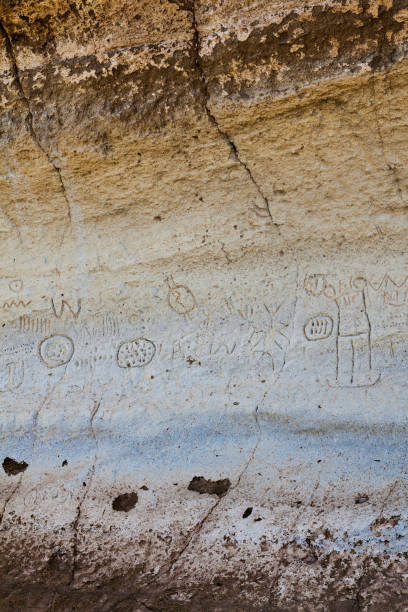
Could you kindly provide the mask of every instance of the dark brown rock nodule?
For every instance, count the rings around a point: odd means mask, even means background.
[[[4,470],[8,476],[16,475],[20,473],[25,471],[28,465],[25,461],[19,462],[11,458],[6,457],[2,464]]]
[[[113,510],[123,512],[127,512],[134,508],[138,501],[138,497],[137,493],[134,492],[130,493],[125,493],[118,496],[113,500],[112,505]]]
[[[208,479],[208,480],[203,477],[199,477],[195,476],[189,484],[188,489],[189,490],[197,492],[200,494],[204,494],[217,495],[219,498],[226,494],[226,493],[232,484],[228,478],[215,481]]]

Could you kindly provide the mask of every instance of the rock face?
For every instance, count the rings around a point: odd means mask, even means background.
[[[0,491],[0,609],[5,610],[124,610],[404,611],[408,602],[407,421],[408,395],[408,258],[406,254],[408,190],[408,0],[109,0],[0,0],[0,335],[1,486]]]

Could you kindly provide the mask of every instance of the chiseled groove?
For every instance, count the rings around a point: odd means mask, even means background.
[[[60,185],[61,191],[67,205],[67,216],[70,224],[72,223],[71,206],[66,189],[60,168],[56,166],[47,150],[43,146],[35,131],[33,124],[33,117],[29,101],[21,82],[20,72],[10,37],[2,21],[0,19],[0,32],[2,33],[5,40],[6,52],[10,62],[15,80],[23,102],[26,108],[27,113],[26,120],[26,125],[33,141],[38,148],[46,158],[57,177]]]

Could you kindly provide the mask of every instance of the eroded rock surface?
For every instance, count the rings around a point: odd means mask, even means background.
[[[0,407],[2,470],[0,477],[0,609],[5,610],[124,610],[406,611],[408,598],[407,460],[408,260],[406,252],[408,189],[408,0],[259,1],[213,0],[0,0]]]

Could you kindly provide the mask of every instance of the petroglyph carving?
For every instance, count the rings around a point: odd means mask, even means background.
[[[74,345],[71,338],[62,334],[54,334],[42,340],[39,347],[39,353],[42,360],[48,368],[55,368],[67,364],[72,358],[74,351]]]
[[[308,320],[304,327],[304,334],[307,340],[311,341],[324,339],[328,338],[332,334],[333,328],[333,319],[328,315],[318,315]]]
[[[190,289],[184,285],[176,285],[172,277],[166,279],[169,288],[168,299],[168,303],[173,310],[179,314],[188,314],[196,307],[196,301],[194,296]]]
[[[14,292],[16,293],[20,292],[23,288],[23,281],[20,279],[14,279],[16,280],[12,280],[9,284],[9,289]]]
[[[5,355],[11,355],[30,354],[33,350],[36,343],[23,343],[16,345],[6,346],[1,349],[1,353]]]
[[[9,310],[13,308],[16,308],[21,307],[26,308],[31,304],[31,300],[24,302],[23,300],[19,300],[9,299],[11,300],[6,300],[3,304],[3,309],[5,310]]]
[[[30,317],[26,315],[19,316],[19,330],[25,333],[29,332],[34,333],[50,334],[50,322],[48,319],[39,317]]]
[[[385,274],[381,280],[377,285],[374,283],[369,283],[374,290],[383,292],[384,300],[385,305],[396,307],[400,307],[407,303],[408,303],[408,276],[400,283],[393,280],[389,274]]]
[[[324,275],[317,274],[307,276],[304,283],[305,292],[310,295],[317,296],[324,295],[335,302],[338,313],[338,321],[336,339],[336,376],[333,385],[347,387],[358,387],[371,386],[379,380],[380,376],[372,371],[371,325],[366,305],[366,290],[368,283],[364,277],[351,277],[347,282],[339,281],[337,289],[333,284],[328,284]]]
[[[102,327],[102,332],[104,336],[115,336],[119,335],[119,324],[117,318],[111,313],[106,313],[103,318]]]
[[[311,274],[305,277],[304,283],[304,287],[307,294],[317,297],[321,295],[325,289],[327,285],[326,279],[323,274]]]
[[[156,349],[155,344],[150,340],[143,338],[139,338],[132,341],[125,342],[120,345],[117,355],[117,360],[119,367],[124,368],[144,367],[150,363],[155,355]]]
[[[77,319],[81,311],[82,306],[81,299],[77,299],[77,306],[76,311],[72,308],[70,304],[65,300],[61,300],[61,304],[60,309],[58,314],[55,303],[53,298],[51,298],[51,303],[53,312],[56,318],[60,319],[62,316],[66,307],[70,312],[75,319]]]
[[[22,384],[24,379],[24,361],[20,361],[18,362],[11,362],[7,363],[8,373],[8,390],[15,390],[19,388]]]

